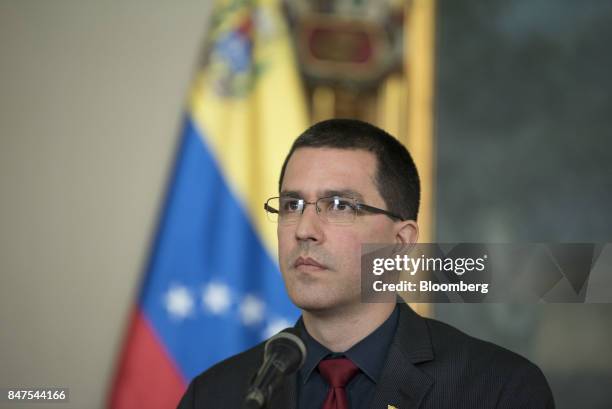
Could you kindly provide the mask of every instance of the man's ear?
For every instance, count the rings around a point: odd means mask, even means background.
[[[413,220],[405,220],[407,221],[395,222],[395,243],[402,245],[410,245],[416,243],[418,239],[419,231],[418,224]]]

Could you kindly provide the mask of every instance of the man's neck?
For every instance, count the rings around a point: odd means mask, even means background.
[[[370,303],[366,304],[360,304],[351,308],[345,308],[339,311],[330,312],[308,311],[302,310],[304,324],[309,334],[321,344],[333,352],[344,352],[366,337],[380,326],[391,314],[395,307],[395,303]]]

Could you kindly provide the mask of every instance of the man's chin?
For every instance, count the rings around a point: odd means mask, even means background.
[[[310,297],[306,296],[305,297],[303,293],[296,296],[291,297],[292,302],[299,308],[304,311],[310,312],[321,311],[327,309],[334,306],[334,301],[326,298],[327,297],[316,296]]]
[[[325,315],[354,303],[347,300],[341,300],[336,297],[327,297],[319,295],[314,297],[305,297],[302,295],[291,298],[294,304],[303,311],[318,315]]]

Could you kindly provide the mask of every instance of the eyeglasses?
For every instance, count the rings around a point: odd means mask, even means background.
[[[264,205],[268,217],[271,221],[283,224],[292,224],[298,222],[307,205],[314,204],[317,213],[321,219],[327,222],[335,224],[348,224],[352,223],[359,212],[365,212],[375,214],[383,214],[394,220],[404,221],[405,219],[388,211],[361,203],[352,198],[336,196],[318,198],[316,202],[309,202],[302,199],[290,197],[273,197],[268,199]]]

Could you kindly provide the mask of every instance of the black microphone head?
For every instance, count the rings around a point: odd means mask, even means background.
[[[301,338],[300,331],[295,328],[286,328],[269,339],[265,344],[264,359],[266,360],[276,354],[278,358],[274,360],[278,362],[284,367],[280,368],[285,375],[292,373],[300,368],[304,364],[307,353],[305,343]]]

